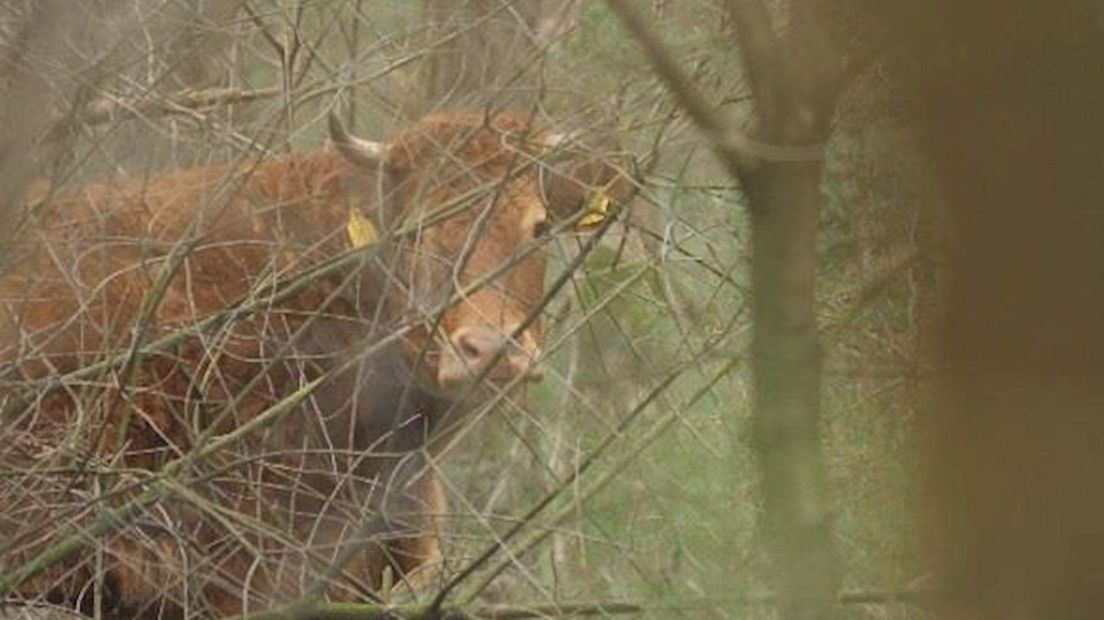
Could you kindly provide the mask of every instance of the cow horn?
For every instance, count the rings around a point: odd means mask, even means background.
[[[384,165],[386,160],[387,147],[386,143],[371,141],[357,137],[349,133],[336,113],[331,110],[328,117],[329,137],[343,157],[355,164],[367,167],[375,167]]]

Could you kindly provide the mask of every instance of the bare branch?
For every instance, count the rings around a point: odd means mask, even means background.
[[[647,25],[642,16],[628,0],[606,0],[608,5],[617,13],[625,26],[641,45],[658,76],[662,79],[705,137],[714,152],[724,164],[733,178],[739,178],[739,172],[742,161],[747,157],[778,162],[800,162],[819,161],[823,159],[823,144],[791,145],[766,142],[751,137],[738,130],[719,112],[717,107],[703,97],[693,82],[677,63],[659,38]]]
[[[224,88],[211,88],[197,91],[184,91],[156,100],[143,99],[139,100],[100,99],[89,104],[80,118],[81,122],[94,125],[136,117],[146,117],[176,114],[184,112],[249,102],[272,97],[281,93],[280,88],[268,88],[247,90]]]

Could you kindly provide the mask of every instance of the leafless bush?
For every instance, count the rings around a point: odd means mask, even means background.
[[[762,600],[761,554],[754,542],[754,468],[737,440],[749,427],[745,365],[748,341],[746,229],[732,178],[706,154],[693,125],[609,13],[577,1],[441,2],[184,0],[71,3],[5,2],[0,22],[4,58],[0,174],[4,188],[5,326],[0,474],[0,594],[34,603],[63,599],[100,618],[119,611],[112,596],[123,582],[153,587],[145,614],[205,615],[245,601],[249,612],[298,603],[315,594],[361,601],[368,617],[395,603],[412,617],[430,617],[425,604],[459,613],[496,610],[506,617],[640,612],[701,617]],[[632,203],[606,202],[610,187],[588,186],[582,203],[598,236],[574,233],[579,215],[553,224],[569,233],[518,250],[549,252],[548,297],[539,301],[546,378],[538,385],[490,386],[435,445],[395,446],[384,483],[356,469],[365,457],[336,439],[325,450],[293,441],[334,413],[312,390],[333,374],[404,403],[419,371],[391,370],[396,343],[419,328],[437,328],[447,303],[476,293],[486,282],[404,298],[402,320],[379,325],[373,341],[334,363],[306,358],[298,340],[304,332],[337,349],[354,339],[347,328],[320,333],[299,327],[332,319],[329,305],[361,284],[347,274],[365,254],[347,247],[344,216],[377,200],[382,184],[361,183],[365,201],[341,205],[337,237],[301,256],[274,242],[255,257],[227,250],[225,265],[257,260],[249,284],[212,303],[220,288],[194,269],[216,214],[246,205],[281,214],[286,207],[243,194],[258,174],[291,185],[271,164],[323,147],[331,110],[362,135],[391,139],[414,125],[423,113],[461,110],[488,120],[512,113],[539,132],[569,135],[547,167],[585,180],[589,165],[605,163],[636,179]],[[680,34],[690,78],[706,100],[742,119],[747,96],[735,58],[725,52],[725,11],[706,1],[679,6],[655,2],[654,15]],[[24,328],[18,289],[41,290],[44,274],[55,274],[73,309],[56,317],[57,325],[83,324],[75,341],[86,349],[74,367],[59,367],[42,334]],[[909,337],[867,324],[852,331],[883,273],[914,252],[911,238],[886,255],[862,249],[863,280],[829,299],[841,340]],[[402,520],[441,536],[444,555],[433,571],[404,576],[401,557],[367,569],[356,563]],[[301,316],[287,320],[281,303],[335,276],[342,283]],[[522,160],[454,206],[464,213],[498,197],[509,179],[533,162]],[[161,190],[190,196],[172,235],[158,235]],[[281,369],[295,389],[232,379],[233,365]],[[431,235],[424,226],[375,220],[376,244]],[[146,215],[122,226],[105,207],[121,188]],[[287,524],[302,516],[340,532],[319,544]],[[324,470],[344,479],[331,496],[311,496],[309,478]],[[139,439],[133,430],[170,427],[188,440]],[[107,246],[127,259],[82,272]],[[197,374],[180,380],[174,363],[198,352]],[[250,348],[242,342],[276,335],[295,346]],[[59,398],[72,405],[65,425],[46,419]],[[273,505],[240,503],[239,489],[258,489]],[[842,358],[838,371],[877,375],[878,369]],[[190,309],[189,321],[165,321],[167,303]],[[224,605],[202,594],[212,584],[235,600]],[[142,419],[164,409],[182,412],[171,420]],[[264,574],[282,588],[250,589]],[[305,210],[287,227],[315,225]],[[448,511],[427,502],[435,493],[448,499]],[[98,250],[80,245],[94,231]],[[416,364],[437,364],[420,349]],[[896,377],[863,388],[875,393]],[[439,149],[453,153],[463,138]]]

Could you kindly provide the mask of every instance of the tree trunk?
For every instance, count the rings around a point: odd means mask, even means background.
[[[823,14],[821,2],[793,3],[787,37],[778,36],[764,0],[728,0],[736,26],[736,37],[754,98],[756,118],[749,136],[735,131],[699,90],[628,0],[606,0],[643,47],[647,59],[700,129],[730,174],[740,179],[753,222],[752,295],[754,330],[753,353],[755,442],[761,469],[765,509],[760,523],[769,543],[782,619],[789,620],[824,618],[834,615],[838,582],[838,563],[831,535],[825,469],[819,443],[821,364],[814,308],[816,255],[815,238],[821,200],[820,189],[823,154],[836,96],[845,78],[844,66],[828,39],[829,16]]]
[[[818,619],[833,616],[839,582],[838,558],[831,536],[831,517],[819,429],[822,364],[815,314],[816,232],[822,198],[820,191],[823,149],[812,158],[773,157],[745,147],[737,170],[752,218],[752,301],[754,336],[752,349],[754,438],[761,469],[764,509],[761,524],[771,551],[775,583],[780,599],[780,617],[786,620]],[[756,116],[749,133],[752,139],[770,145],[822,146],[828,135],[835,97],[844,77],[837,53],[828,42],[828,21],[808,4],[792,3],[788,10],[791,26],[785,38],[775,32],[769,10],[761,0],[735,0],[730,3],[740,49],[754,97]]]
[[[771,549],[777,587],[782,601],[782,618],[823,618],[834,603],[838,583],[836,554],[830,537],[830,511],[826,495],[825,469],[819,443],[821,356],[814,313],[815,239],[820,202],[819,183],[822,167],[819,163],[785,164],[766,164],[744,175],[744,189],[753,211],[752,302],[754,329],[752,360],[754,387],[754,440],[760,463],[764,511],[761,524]]]
[[[226,56],[235,41],[235,34],[232,22],[242,12],[247,0],[208,0],[207,2],[194,4],[186,3],[172,7],[181,14],[174,17],[185,25],[167,46],[165,61],[172,70],[170,76],[173,87],[177,89],[200,89],[228,85],[230,69]]]
[[[539,31],[543,11],[551,0],[517,0],[508,4],[497,0],[470,0],[464,3],[453,0],[425,0],[424,7],[429,53],[423,66],[424,91],[421,97],[409,102],[409,109],[414,118],[431,110],[465,108],[478,109],[492,102],[499,106],[522,108],[536,101],[539,93]]]

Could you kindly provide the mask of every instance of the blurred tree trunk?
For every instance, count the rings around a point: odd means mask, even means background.
[[[53,60],[62,52],[80,17],[64,0],[42,0],[27,7],[26,14],[19,15],[15,5],[7,7],[3,15],[17,26],[3,42],[5,50],[0,58],[0,231],[0,248],[12,240],[21,212],[27,186],[43,167],[35,158],[37,142],[51,125],[56,102],[63,94],[41,70],[45,60]],[[0,253],[0,266],[6,252]]]
[[[492,102],[499,106],[523,108],[534,103],[539,95],[541,74],[539,60],[544,17],[565,0],[517,0],[507,3],[496,0],[423,0],[428,35],[426,45],[434,46],[423,65],[424,90],[421,96],[408,104],[413,117],[435,109],[478,108]]]
[[[822,199],[823,150],[809,158],[776,157],[744,147],[737,172],[752,216],[752,307],[754,326],[752,361],[754,388],[754,437],[761,468],[764,511],[761,524],[772,553],[775,586],[780,596],[780,617],[788,620],[832,617],[839,583],[837,556],[831,536],[831,517],[819,432],[822,362],[815,316],[816,232]],[[749,86],[754,96],[755,115],[748,136],[769,145],[823,145],[828,136],[837,92],[844,77],[839,53],[830,44],[827,28],[830,22],[818,8],[822,3],[789,3],[789,31],[782,36],[775,28],[767,5],[761,0],[731,0],[729,4]]]
[[[831,513],[828,502],[825,468],[819,442],[819,417],[822,368],[815,314],[816,231],[822,198],[820,190],[824,150],[837,95],[847,77],[841,57],[830,40],[831,2],[789,2],[785,35],[779,34],[765,0],[727,0],[736,26],[736,37],[756,110],[749,133],[734,131],[730,123],[700,91],[629,0],[606,0],[643,47],[650,63],[699,128],[730,174],[739,179],[752,217],[753,237],[752,272],[754,431],[765,507],[760,524],[770,549],[781,617],[786,620],[825,618],[835,615],[839,564],[831,535]]]
[[[937,402],[926,417],[927,467],[931,492],[929,539],[947,585],[965,594],[964,618],[1045,619],[1104,619],[1104,366],[1104,24],[1101,4],[1084,0],[1060,3],[935,0],[927,3],[894,3],[893,23],[897,40],[905,41],[919,75],[916,83],[917,119],[926,138],[954,224],[947,317],[940,331],[942,364]]]
[[[166,61],[171,71],[173,86],[186,89],[195,89],[224,86],[228,83],[231,73],[227,55],[235,40],[232,21],[242,14],[248,0],[188,0],[175,8],[181,14],[177,19],[185,25],[168,47]]]

